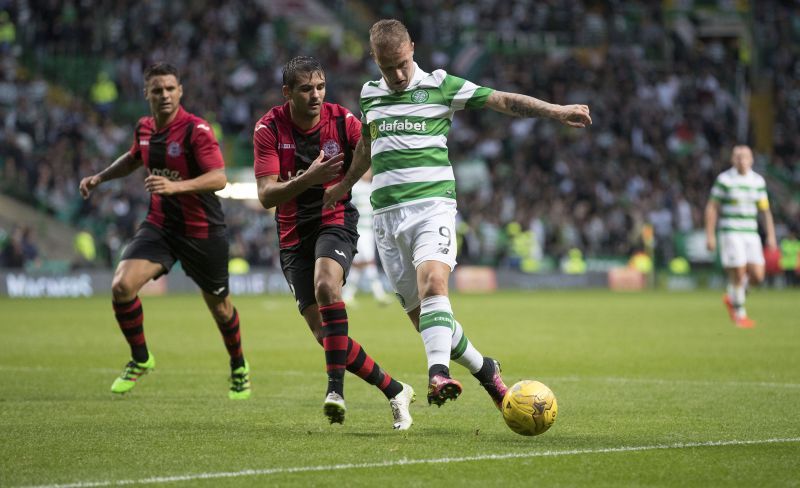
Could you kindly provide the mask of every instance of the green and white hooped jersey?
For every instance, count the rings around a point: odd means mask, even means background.
[[[376,213],[423,200],[444,199],[453,201],[456,197],[454,173],[448,157],[447,138],[455,112],[462,109],[483,107],[493,90],[447,74],[443,69],[426,74],[415,62],[413,79],[403,92],[393,92],[383,79],[366,83],[361,90],[362,133],[370,137],[373,176],[371,202]]]
[[[757,217],[759,210],[767,210],[769,207],[765,179],[752,170],[743,176],[733,167],[717,176],[711,191],[711,199],[720,203],[719,230],[727,232],[737,232],[758,233]]]

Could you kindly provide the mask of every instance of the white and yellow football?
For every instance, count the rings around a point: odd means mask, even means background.
[[[502,402],[502,412],[504,420],[511,430],[521,435],[532,436],[541,434],[548,430],[556,420],[557,412],[557,403],[556,398],[551,389],[539,381],[523,380],[514,384],[505,395]]]

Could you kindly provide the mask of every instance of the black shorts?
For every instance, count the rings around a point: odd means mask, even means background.
[[[299,245],[280,250],[281,268],[298,305],[298,309],[302,313],[305,308],[316,303],[314,288],[314,273],[316,260],[321,257],[327,257],[333,259],[341,265],[344,271],[345,282],[353,257],[357,252],[358,232],[354,229],[349,229],[345,227],[322,227],[314,237],[302,239]]]
[[[187,237],[179,234],[166,232],[148,222],[144,222],[124,250],[121,260],[132,259],[143,259],[163,265],[164,269],[158,276],[168,273],[176,261],[180,261],[185,273],[205,292],[223,298],[229,294],[229,276],[228,272],[229,246],[226,235],[211,236],[205,239]]]

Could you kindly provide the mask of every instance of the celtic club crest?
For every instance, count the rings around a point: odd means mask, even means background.
[[[414,103],[423,103],[427,101],[429,97],[429,93],[425,90],[419,89],[417,90],[416,90],[411,94],[411,98]]]

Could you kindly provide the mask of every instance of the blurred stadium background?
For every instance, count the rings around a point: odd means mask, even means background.
[[[458,179],[460,267],[454,278],[458,289],[604,287],[682,289],[723,285],[716,258],[705,250],[701,213],[714,177],[728,166],[728,154],[735,141],[751,143],[757,154],[756,170],[767,178],[782,257],[768,284],[784,288],[797,285],[800,239],[800,5],[796,2],[730,0],[598,1],[476,1],[412,0],[377,2],[358,1],[275,0],[100,2],[85,0],[0,0],[0,294],[15,296],[80,296],[107,293],[118,255],[147,211],[148,197],[138,175],[104,185],[86,202],[78,195],[78,180],[105,167],[131,145],[134,122],[148,110],[142,96],[142,68],[155,60],[169,60],[181,68],[185,108],[212,121],[223,148],[231,183],[224,202],[231,240],[233,293],[286,292],[279,266],[273,216],[252,199],[252,126],[270,106],[281,103],[280,80],[282,64],[297,54],[319,57],[327,70],[328,98],[357,112],[358,92],[363,81],[380,77],[368,55],[367,29],[382,16],[403,19],[416,42],[416,60],[426,69],[442,68],[486,86],[525,93],[558,103],[588,103],[595,123],[586,131],[567,130],[553,123],[513,119],[485,112],[459,113],[450,136],[450,154]],[[150,289],[151,293],[194,289],[179,271]]]

